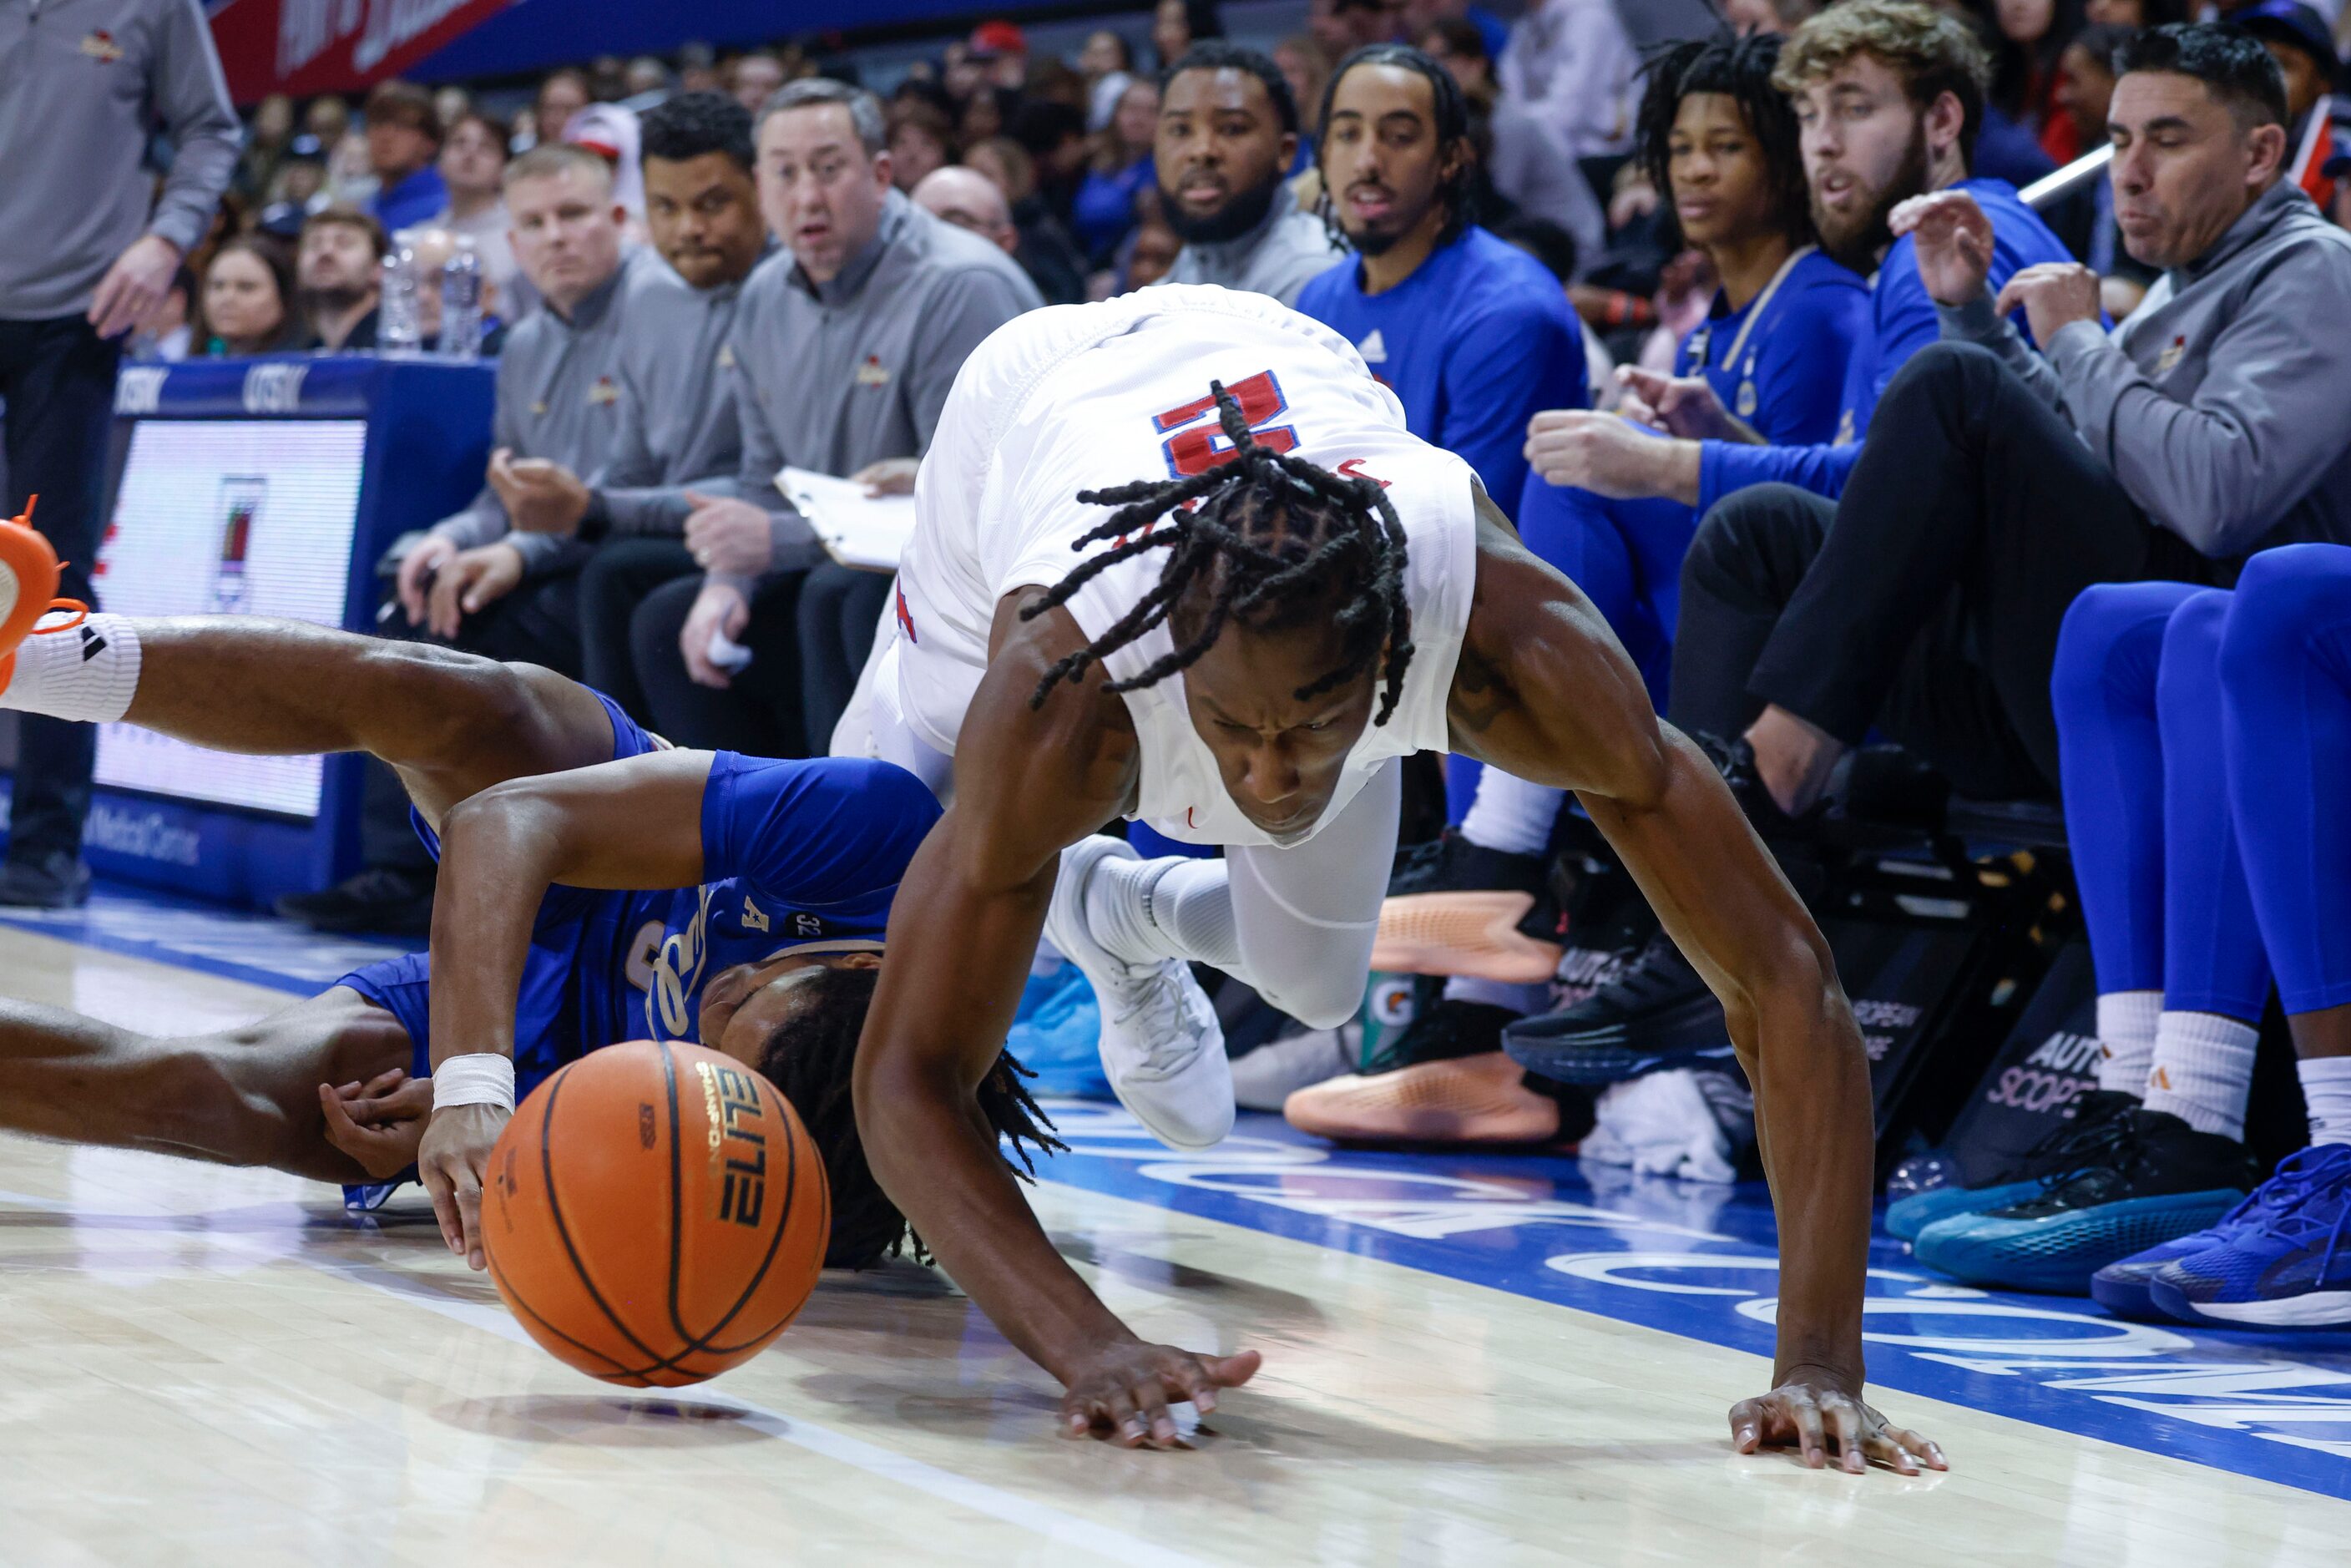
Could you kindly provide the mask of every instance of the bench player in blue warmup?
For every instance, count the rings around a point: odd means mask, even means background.
[[[26,615],[0,616],[0,706],[89,722],[125,721],[204,747],[251,755],[370,751],[402,774],[425,839],[444,859],[431,951],[367,966],[313,998],[247,1027],[183,1039],[152,1038],[54,1009],[0,999],[0,1127],[69,1141],[139,1148],[351,1185],[399,1177],[410,1168],[434,1107],[511,1098],[590,1050],[642,1037],[702,1043],[760,1070],[789,1097],[824,1154],[835,1208],[828,1265],[869,1263],[900,1243],[905,1224],[867,1171],[856,1133],[849,1078],[898,880],[940,812],[929,789],[900,768],[860,759],[784,761],[669,748],[601,695],[549,671],[293,622],[236,618],[142,620],[99,614],[52,634],[23,635]],[[31,530],[0,521],[0,603],[47,603],[55,559]],[[1021,1142],[1044,1136],[1009,1060],[980,1098],[991,1127]],[[452,1245],[480,1202],[470,1170],[462,1184],[429,1184]],[[508,1061],[500,1084],[480,1083],[492,1059]]]

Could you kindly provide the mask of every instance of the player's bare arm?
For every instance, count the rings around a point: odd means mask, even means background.
[[[1138,746],[1119,699],[1090,689],[1031,708],[1031,697],[1054,663],[1087,643],[1072,618],[1058,609],[1022,623],[1018,609],[1040,590],[1021,590],[1000,601],[992,632],[990,665],[976,695],[956,758],[956,798],[909,867],[891,919],[883,977],[856,1061],[858,1124],[873,1174],[946,1271],[1011,1342],[1062,1383],[1065,1433],[1102,1436],[1127,1446],[1175,1444],[1170,1400],[1213,1409],[1217,1389],[1243,1383],[1259,1365],[1254,1352],[1218,1359],[1144,1343],[1118,1320],[1053,1248],[978,1114],[977,1089],[996,1064],[1044,924],[1061,850],[1121,814],[1135,787]]]
[[[713,760],[708,751],[663,751],[556,774],[516,779],[474,795],[446,810],[441,828],[444,853],[432,935],[432,1030],[434,1065],[466,1054],[513,1055],[516,1004],[537,915],[548,890],[556,883],[598,891],[693,887],[703,877],[702,800]],[[417,1161],[450,1249],[481,1270],[486,1263],[478,1224],[482,1171],[512,1111],[493,1103],[444,1106],[427,1124]]]
[[[1604,622],[1574,586],[1528,551],[1481,495],[1478,583],[1449,713],[1456,749],[1533,781],[1574,789],[1676,941],[1722,1001],[1735,1050],[1755,1092],[1758,1139],[1778,1211],[1783,1259],[1773,1391],[1733,1407],[1731,1427],[1740,1450],[1792,1441],[1812,1466],[1825,1464],[1830,1438],[1852,1470],[1872,1458],[1905,1473],[1945,1465],[1937,1446],[1885,1420],[1860,1399],[1865,1380],[1861,1327],[1875,1143],[1866,1055],[1824,941],[1704,753],[1656,717],[1638,675]]]

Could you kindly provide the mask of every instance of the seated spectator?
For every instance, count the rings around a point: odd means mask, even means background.
[[[983,82],[964,101],[961,115],[956,124],[956,138],[966,146],[1011,132],[1013,120],[1022,106],[1017,91]]]
[[[542,297],[545,308],[514,328],[499,362],[493,466],[519,458],[550,459],[583,475],[601,475],[618,437],[620,392],[613,373],[623,320],[626,275],[621,239],[624,214],[613,198],[611,166],[593,151],[559,143],[533,150],[509,164],[504,183],[518,259]],[[402,562],[397,591],[409,623],[442,639],[495,657],[540,663],[576,677],[580,670],[574,576],[579,556],[559,538],[514,529],[499,486],[487,483],[467,509],[436,524]]]
[[[618,433],[620,394],[613,372],[628,274],[622,253],[622,211],[612,199],[610,166],[589,150],[557,142],[532,149],[507,165],[504,186],[518,261],[540,295],[543,306],[512,330],[497,365],[491,471],[528,458],[559,462],[574,473],[599,476]],[[577,678],[582,672],[577,603],[580,546],[558,536],[515,530],[499,487],[486,472],[484,488],[466,508],[436,523],[399,559],[393,593],[400,613],[379,622],[388,632],[445,643],[501,660],[540,664]],[[375,930],[414,935],[429,930],[434,866],[408,824],[404,792],[388,768],[370,768],[361,802],[361,871],[333,888],[277,900],[278,914],[327,931]]]
[[[1994,0],[1990,6],[1994,75],[1987,96],[1986,120],[2012,126],[2034,140],[2052,169],[2070,162],[2083,150],[2075,141],[2073,121],[2056,111],[2060,56],[2083,25],[2082,0]]]
[[[893,104],[888,116],[888,148],[892,156],[894,181],[901,191],[911,193],[929,173],[956,161],[953,124],[947,114],[925,99],[907,97]]]
[[[1306,283],[1331,267],[1339,250],[1322,218],[1301,210],[1286,179],[1297,151],[1300,120],[1287,82],[1270,57],[1221,41],[1199,45],[1177,61],[1165,79],[1153,156],[1161,217],[1183,246],[1161,280],[1254,290],[1293,306]],[[1128,257],[1129,287],[1134,268]]]
[[[1010,216],[1010,208],[1000,187],[977,171],[956,164],[933,171],[908,195],[918,207],[946,223],[984,237],[1008,256],[1017,256],[1021,237]]]
[[[1621,152],[1630,141],[1637,57],[1614,0],[1537,0],[1513,29],[1510,45],[1498,64],[1499,90],[1516,100],[1554,134],[1573,158],[1595,157]]]
[[[1108,128],[1121,95],[1134,78],[1133,50],[1123,36],[1112,28],[1099,28],[1089,35],[1077,61],[1087,86],[1087,127],[1090,133],[1099,133]]]
[[[2123,51],[2110,120],[2118,214],[2131,254],[2166,274],[2127,323],[2100,330],[2095,276],[2074,263],[2034,266],[1992,296],[1985,270],[1998,226],[1967,191],[1942,192],[1897,213],[1950,340],[1918,355],[1888,389],[1838,502],[1781,487],[1742,495],[1708,518],[1686,570],[1674,702],[1699,728],[1748,737],[1759,779],[1782,810],[1808,810],[1838,758],[1874,725],[1928,760],[1966,792],[2000,797],[2045,793],[2060,781],[2048,679],[2063,613],[2081,589],[2100,581],[2211,581],[2255,549],[2296,539],[2351,540],[2351,341],[2309,326],[2351,313],[2351,237],[2331,227],[2282,172],[2285,147],[2283,78],[2262,47],[2234,28],[2174,26],[2136,37]],[[2022,304],[2046,357],[2032,350],[2000,308]]]
[[[1155,204],[1145,214],[1121,250],[1112,293],[1124,294],[1166,280],[1183,248],[1183,241]]]
[[[1868,293],[1861,278],[1817,249],[1793,106],[1771,82],[1781,43],[1773,34],[1739,39],[1729,35],[1673,46],[1652,58],[1635,150],[1674,214],[1679,240],[1703,253],[1719,284],[1706,317],[1679,342],[1674,374],[1701,379],[1763,439],[1820,441],[1834,433],[1847,361],[1867,325]],[[1667,497],[1623,502],[1550,483],[1531,473],[1516,515],[1526,545],[1579,585],[1617,633],[1662,707],[1683,556],[1698,524],[1695,509]],[[1565,792],[1484,768],[1458,824],[1440,851],[1446,863],[1420,865],[1405,890],[1415,896],[1468,894],[1490,900],[1503,885],[1539,886]],[[1410,1060],[1497,1050],[1503,1027],[1547,1001],[1547,988],[1503,982],[1525,962],[1513,942],[1498,951],[1465,950],[1452,956],[1445,997],[1415,1021],[1404,1049]],[[1673,383],[1645,372],[1627,372],[1636,415]]]
[[[1481,204],[1495,210],[1492,221],[1501,222],[1501,210],[1522,212],[1565,229],[1583,255],[1597,255],[1606,239],[1606,218],[1580,167],[1548,125],[1534,116],[1519,99],[1500,93],[1494,80],[1486,35],[1478,24],[1461,16],[1437,20],[1419,41],[1422,48],[1454,75],[1470,106]]]
[[[2115,221],[2111,171],[2106,172],[2046,214],[2073,254],[2104,278],[2122,278],[2126,292],[2109,288],[2104,296],[2108,312],[2118,319],[2135,306],[2154,277],[2128,257]],[[2107,143],[2106,116],[2115,84],[2113,56],[2130,37],[2134,30],[2094,24],[2083,29],[2061,54],[2055,100],[2058,110],[2071,121],[2077,144],[2086,149]]]
[[[1541,408],[1582,406],[1588,392],[1581,331],[1561,287],[1539,262],[1477,225],[1472,203],[1468,106],[1454,78],[1427,56],[1405,45],[1383,44],[1358,51],[1343,62],[1326,89],[1318,165],[1329,207],[1356,254],[1307,284],[1295,307],[1353,341],[1374,377],[1397,393],[1409,431],[1466,459],[1489,495],[1509,507],[1524,487],[1526,421]],[[1447,769],[1448,789],[1468,800],[1477,764],[1455,758]]]
[[[365,109],[368,164],[379,184],[369,210],[389,233],[425,222],[448,204],[448,193],[436,164],[444,135],[429,91],[398,79],[379,83],[370,93]]]
[[[594,101],[585,75],[570,68],[563,68],[550,73],[541,83],[532,108],[534,131],[531,145],[545,146],[561,143],[568,123]]]
[[[996,138],[968,149],[965,164],[992,181],[1004,193],[1020,242],[1014,257],[1048,304],[1078,303],[1085,298],[1084,261],[1070,235],[1037,193],[1034,162],[1023,147],[1008,138]]]
[[[1152,40],[1156,59],[1163,71],[1197,44],[1226,37],[1217,0],[1159,0],[1154,10]]]
[[[1091,171],[1096,147],[1083,131],[1083,111],[1070,105],[1043,101],[1016,101],[1007,121],[1006,133],[1026,149],[1035,164],[1037,193],[1074,235],[1074,204]]]
[[[1330,0],[1328,14],[1329,38],[1333,47],[1343,57],[1358,49],[1382,44],[1403,41],[1400,35],[1401,20],[1398,7],[1384,0]]]
[[[1122,95],[1110,129],[1098,139],[1089,169],[1077,192],[1073,208],[1073,230],[1093,267],[1104,267],[1136,221],[1136,197],[1153,179],[1153,145],[1159,117],[1159,91],[1155,82],[1137,80]]]
[[[1674,221],[1676,245],[1701,252],[1717,283],[1705,319],[1678,341],[1671,376],[1701,379],[1749,440],[1791,445],[1825,442],[1835,434],[1849,361],[1868,329],[1870,293],[1860,277],[1819,249],[1794,108],[1771,82],[1781,47],[1776,35],[1677,45],[1653,58],[1635,147]],[[1539,472],[1530,476],[1517,516],[1529,545],[1584,589],[1625,644],[1663,706],[1683,556],[1699,521],[1695,507],[1669,497],[1620,499],[1548,481]],[[1645,421],[1678,398],[1668,377],[1627,371],[1628,412]]]
[[[601,474],[590,477],[549,458],[493,465],[490,479],[518,530],[575,538],[594,548],[582,568],[579,591],[583,679],[645,723],[653,711],[636,679],[631,622],[649,593],[698,570],[682,538],[695,497],[734,495],[742,454],[729,342],[745,282],[771,246],[758,201],[752,117],[727,95],[710,92],[676,95],[643,116],[643,170],[653,246],[669,267],[644,267],[631,287],[614,371],[622,408],[614,442]]]
[[[376,349],[381,264],[389,245],[382,226],[367,214],[332,208],[312,215],[303,226],[298,262],[298,301],[311,343],[322,353],[370,353]]]
[[[215,251],[205,271],[202,299],[207,358],[237,358],[284,351],[299,347],[304,340],[300,318],[292,308],[294,271],[281,244],[266,235],[233,235]]]
[[[666,94],[672,89],[673,82],[668,65],[654,56],[639,56],[630,60],[624,75],[625,97],[632,99]]]
[[[256,226],[290,244],[298,243],[305,219],[322,204],[326,176],[326,152],[317,137],[306,132],[291,137],[278,158],[264,206],[258,212]]]
[[[1320,131],[1319,115],[1334,57],[1311,34],[1301,34],[1284,39],[1274,47],[1270,56],[1284,77],[1301,115],[1301,147],[1298,160],[1287,172],[1294,178],[1312,168],[1314,144]]]
[[[443,286],[447,264],[462,251],[470,249],[471,242],[450,229],[429,225],[408,232],[403,237],[409,250],[417,283],[417,308],[420,345],[428,350],[438,347],[443,321]],[[486,273],[481,279],[481,339],[476,351],[481,358],[495,359],[501,353],[508,329],[502,315],[500,295]]]
[[[1492,11],[1466,0],[1404,0],[1399,16],[1400,37],[1403,41],[1414,41],[1439,29],[1453,30],[1465,24],[1475,28],[1479,36],[1480,56],[1489,61],[1499,58],[1510,44],[1510,24]]]
[[[638,676],[663,733],[680,742],[789,756],[824,751],[872,643],[891,578],[831,563],[808,524],[778,496],[773,479],[786,465],[907,490],[956,374],[973,348],[1005,320],[1041,303],[1024,274],[998,246],[931,217],[893,187],[882,104],[865,90],[819,78],[793,83],[773,98],[758,123],[757,178],[768,225],[786,246],[746,284],[730,338],[743,448],[736,497],[695,496],[684,537],[706,576],[654,589],[634,621]],[[718,662],[728,643],[751,650],[748,667]]]
[[[781,88],[788,77],[781,59],[771,51],[756,50],[736,57],[725,68],[726,89],[747,112],[757,116],[768,98]]]
[[[1989,63],[1972,32],[1958,20],[1907,0],[1844,0],[1802,26],[1782,47],[1773,82],[1796,101],[1816,229],[1824,253],[1872,278],[1870,329],[1849,361],[1832,444],[1760,444],[1728,423],[1728,411],[1701,380],[1684,379],[1649,402],[1673,440],[1651,441],[1620,420],[1570,412],[1543,417],[1530,442],[1530,456],[1547,480],[1623,499],[1666,496],[1706,511],[1744,486],[1778,480],[1835,497],[1852,468],[1877,399],[1908,358],[1940,336],[1938,313],[1919,276],[1914,246],[1889,227],[1891,212],[1913,196],[1958,186],[1994,217],[1990,277],[1996,288],[2024,266],[2070,259],[2064,246],[2006,183],[1970,174]]]
[[[2261,4],[2232,13],[2231,20],[2261,40],[2280,66],[2286,86],[2288,150],[2286,177],[2304,190],[2323,210],[2332,211],[2335,182],[2327,167],[2336,156],[2351,150],[2351,133],[2336,124],[2331,98],[2343,75],[2343,65],[2323,16],[2301,0],[2265,0]]]
[[[2351,1256],[2334,1219],[2351,1184],[2351,971],[2339,905],[2351,883],[2349,848],[2328,798],[2351,731],[2351,549],[2314,543],[2263,551],[2248,561],[2234,593],[2166,581],[2093,586],[2077,597],[2062,623],[2053,678],[2069,833],[2097,977],[2098,1090],[2076,1102],[2064,1153],[2022,1162],[1993,1183],[1909,1199],[1888,1214],[1928,1263],[1969,1281],[1997,1284],[2056,1265],[2070,1276],[2064,1284],[2128,1317],[2303,1328],[2350,1322]],[[2259,1174],[2243,1141],[2259,1031],[2273,977],[2294,1036],[2314,1148],[2287,1162],[2250,1205],[2236,1204]],[[2298,1228],[2288,1211],[2314,1199],[2325,1218]]]
[[[509,154],[506,134],[494,119],[470,109],[448,123],[438,164],[449,202],[430,222],[470,240],[482,263],[486,279],[496,289],[504,317],[510,321],[527,314],[535,301],[528,283],[521,278],[509,237],[509,219],[502,197],[503,176]]]
[[[1001,19],[986,20],[975,27],[966,44],[967,57],[980,67],[985,79],[996,87],[1017,92],[1023,87],[1029,72],[1029,52],[1024,33],[1016,24]]]
[[[293,99],[282,93],[271,93],[256,107],[232,182],[232,187],[255,206],[266,204],[278,164],[296,130]]]
[[[1513,499],[1525,485],[1525,423],[1536,409],[1581,406],[1585,394],[1581,337],[1556,281],[1533,259],[1479,227],[1467,204],[1468,110],[1457,81],[1427,56],[1403,45],[1379,45],[1349,57],[1326,89],[1320,166],[1338,225],[1355,251],[1305,286],[1296,307],[1353,341],[1375,377],[1396,392],[1413,434],[1459,455],[1476,470],[1489,496]]]

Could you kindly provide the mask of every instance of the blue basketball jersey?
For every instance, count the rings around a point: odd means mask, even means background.
[[[518,1091],[525,1092],[555,1069],[601,1046],[643,1037],[698,1043],[702,990],[713,976],[813,943],[882,939],[898,881],[940,810],[926,786],[894,765],[861,759],[772,760],[717,751],[704,795],[701,821],[705,880],[699,887],[641,893],[550,887],[539,908],[517,1001],[514,1040]],[[419,953],[367,967],[339,982],[395,1013],[414,1046],[413,1073],[430,1070],[428,955]],[[660,745],[614,709],[615,759],[643,754]],[[437,857],[437,838],[423,831]]]

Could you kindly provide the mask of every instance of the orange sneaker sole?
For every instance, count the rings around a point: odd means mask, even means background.
[[[1558,1103],[1524,1087],[1524,1071],[1500,1051],[1417,1064],[1379,1075],[1342,1077],[1294,1092],[1284,1103],[1283,1117],[1301,1132],[1342,1142],[1487,1145],[1536,1145],[1556,1139],[1561,1127]]]
[[[1513,984],[1536,984],[1552,979],[1564,953],[1562,945],[1531,939],[1516,928],[1535,903],[1532,895],[1522,892],[1482,891],[1414,894],[1385,899],[1381,909],[1372,960],[1373,969],[1388,972],[1474,977]]]
[[[0,654],[12,669],[15,649],[50,609],[58,584],[59,569],[55,551],[46,538],[31,528],[23,517],[0,522]]]

